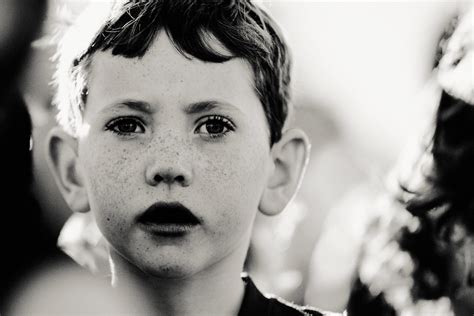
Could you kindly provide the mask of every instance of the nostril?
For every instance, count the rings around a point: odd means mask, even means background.
[[[183,183],[185,182],[185,180],[184,176],[180,175],[179,175],[175,177],[170,176],[170,177],[159,175],[161,174],[156,174],[153,179],[156,184],[158,184],[162,182],[166,183],[170,183],[174,182]]]
[[[163,181],[163,177],[158,174],[156,174],[153,179],[155,179],[153,180],[157,183],[159,183]]]
[[[190,182],[189,176],[185,173],[178,170],[170,169],[156,170],[149,169],[146,173],[146,182],[152,186],[156,186],[161,184],[165,184],[169,185],[176,184],[182,186],[188,186]]]

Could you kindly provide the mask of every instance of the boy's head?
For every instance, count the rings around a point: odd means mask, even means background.
[[[217,264],[241,267],[247,250],[252,225],[257,209],[269,215],[277,214],[284,208],[296,190],[306,161],[307,143],[305,135],[296,128],[282,132],[287,112],[289,73],[289,64],[285,46],[271,18],[248,1],[130,1],[120,6],[82,53],[69,55],[69,71],[57,77],[60,120],[68,133],[58,129],[53,130],[49,139],[49,154],[52,168],[63,195],[72,209],[79,212],[92,211],[100,229],[111,246],[111,256],[118,265],[131,265],[148,274],[161,277],[186,277],[205,271]]]

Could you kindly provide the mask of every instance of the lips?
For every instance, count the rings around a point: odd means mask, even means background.
[[[148,230],[156,235],[167,236],[181,236],[191,231],[196,226],[200,224],[199,220],[190,210],[180,203],[167,203],[162,202],[151,205],[138,219],[138,222]]]

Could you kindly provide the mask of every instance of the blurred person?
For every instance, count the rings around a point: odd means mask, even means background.
[[[341,311],[346,308],[358,263],[358,258],[364,242],[364,237],[374,218],[390,212],[385,209],[393,209],[392,199],[385,194],[381,182],[377,181],[371,186],[360,186],[356,188],[331,210],[325,224],[325,229],[313,253],[309,285],[306,291],[306,303],[337,311]],[[417,128],[426,134],[426,128],[432,124],[430,119],[439,100],[439,84],[434,80],[430,80],[421,93],[416,97],[415,102],[410,102],[424,118]],[[413,135],[414,142],[402,156],[400,165],[409,166],[410,162],[419,150],[420,140]],[[403,173],[405,178],[412,174],[412,169],[405,167]],[[473,79],[466,78],[462,84],[469,84]],[[397,170],[393,174],[401,171],[397,166]]]
[[[31,142],[31,121],[25,104],[19,92],[5,92],[2,96],[0,112],[0,143],[3,149],[9,151],[1,156],[1,162],[6,170],[4,175],[8,182],[3,188],[1,194],[3,217],[0,232],[2,243],[2,256],[5,260],[1,274],[1,300],[0,313],[4,308],[14,287],[25,278],[27,274],[40,264],[54,255],[58,255],[55,250],[55,237],[50,235],[43,222],[43,214],[31,189],[32,181],[32,159],[30,150]]]
[[[275,215],[281,212],[296,191],[307,160],[307,139],[302,130],[285,128],[290,110],[289,103],[290,60],[285,42],[276,24],[267,13],[248,0],[213,2],[163,1],[121,1],[108,8],[97,21],[92,21],[89,10],[59,45],[59,59],[56,77],[59,127],[52,131],[49,140],[49,159],[58,185],[71,210],[80,213],[91,212],[107,244],[114,288],[123,287],[128,275],[146,285],[157,313],[176,315],[323,315],[314,309],[295,306],[277,298],[262,296],[249,277],[240,278],[256,213]]]
[[[28,54],[31,42],[37,34],[46,8],[46,1],[22,1],[4,0],[0,5],[0,144],[3,151],[0,160],[4,173],[5,183],[0,194],[2,202],[2,216],[0,234],[3,261],[0,280],[2,285],[0,289],[0,314],[4,311],[15,288],[32,269],[54,252],[54,236],[49,236],[42,223],[42,215],[41,210],[32,191],[32,178],[31,132],[32,128],[29,114],[26,105],[18,87],[18,81]],[[26,18],[30,23],[25,23]]]
[[[356,280],[351,292],[347,310],[350,315],[472,315],[474,311],[474,195],[473,189],[474,169],[474,64],[473,11],[472,6],[469,11],[461,14],[441,41],[440,60],[435,73],[440,90],[437,112],[432,128],[420,146],[410,172],[399,179],[398,193],[386,199],[387,203],[368,230],[356,272]]]

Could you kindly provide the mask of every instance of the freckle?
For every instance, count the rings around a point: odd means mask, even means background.
[[[110,219],[111,218],[107,217],[107,221],[110,221]]]

